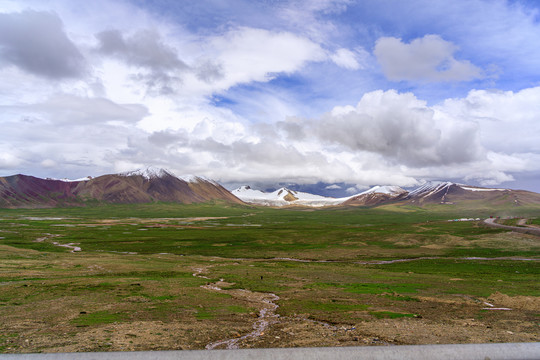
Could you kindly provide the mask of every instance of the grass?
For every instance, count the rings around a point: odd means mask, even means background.
[[[220,305],[218,306],[213,306],[202,308],[197,309],[195,316],[197,320],[209,320],[217,318],[221,316],[225,316],[235,314],[246,314],[252,312],[254,309],[238,305]]]
[[[395,293],[416,293],[419,288],[426,287],[422,284],[406,284],[402,283],[398,284],[378,283],[314,283],[316,284],[311,284],[306,288],[317,288],[322,289],[330,287],[339,287],[344,289],[344,291],[357,294],[372,294]]]
[[[386,297],[393,300],[404,301],[411,301],[418,302],[421,301],[417,298],[409,296],[403,295],[395,295],[385,294],[385,298]]]
[[[44,252],[65,252],[70,250],[51,244],[56,241],[62,244],[75,243],[85,251],[96,251],[145,254],[166,253],[189,256],[246,257],[266,258],[286,256],[301,256],[309,258],[326,258],[333,255],[334,259],[358,258],[366,259],[383,256],[426,256],[438,253],[424,246],[438,242],[444,236],[458,236],[467,239],[505,232],[503,230],[484,227],[470,222],[448,222],[444,220],[456,217],[454,212],[436,212],[416,211],[400,212],[387,209],[334,209],[309,212],[284,209],[266,209],[237,206],[230,206],[154,204],[126,206],[122,205],[94,208],[0,210],[1,226],[7,231],[2,234],[2,243],[10,246]],[[210,220],[189,220],[194,217],[218,217]],[[29,220],[43,216],[44,220]],[[44,241],[38,242],[34,240],[44,237]]]
[[[369,314],[374,316],[379,319],[384,318],[393,319],[407,317],[415,317],[418,315],[406,313],[399,313],[388,311],[370,311]]]
[[[300,301],[296,300],[288,304],[289,307],[298,309],[300,311],[310,310],[310,311],[333,312],[341,312],[358,311],[362,311],[368,309],[370,305],[362,304],[341,303],[333,301],[318,301],[308,300]]]
[[[432,321],[438,316],[462,316],[460,308],[449,308],[427,299],[470,297],[487,297],[496,292],[512,296],[539,296],[538,283],[540,268],[537,261],[465,259],[469,257],[493,258],[508,257],[539,258],[540,247],[537,238],[486,227],[477,222],[449,222],[453,218],[472,217],[511,210],[504,208],[497,210],[435,206],[424,208],[394,205],[377,208],[348,208],[307,211],[300,209],[275,209],[219,204],[178,205],[157,203],[149,205],[119,205],[73,208],[0,210],[0,316],[5,333],[14,333],[30,318],[43,325],[31,335],[37,336],[51,327],[63,328],[66,333],[79,334],[86,327],[100,329],[114,323],[128,324],[134,321],[157,322],[161,324],[193,324],[208,329],[218,325],[228,331],[243,326],[250,330],[258,305],[230,294],[228,290],[240,289],[278,294],[279,315],[293,317],[299,314],[310,319],[337,324],[421,316]],[[222,279],[229,283],[221,293],[204,289],[200,286]],[[517,216],[539,217],[540,209],[530,208],[515,209]],[[57,246],[52,243],[78,243],[82,252],[71,253],[69,249]],[[368,262],[394,259],[413,259],[413,261],[378,264]],[[208,279],[192,276],[198,267]],[[5,338],[0,338],[0,347],[6,351]],[[488,313],[485,318],[503,315]],[[304,262],[285,259],[309,260]]]
[[[196,314],[195,316],[197,320],[203,320],[214,319],[215,315],[211,312],[205,309],[199,309]]]
[[[510,295],[521,295],[540,296],[540,291],[534,281],[540,277],[540,267],[537,262],[529,261],[484,261],[437,259],[435,260],[422,260],[403,263],[395,263],[382,266],[378,265],[373,266],[386,272],[405,273],[413,273],[419,275],[429,275],[428,277],[448,279],[453,278],[459,278],[464,280],[457,283],[450,283],[446,280],[440,289],[441,293],[466,293],[481,296],[487,296],[497,291]],[[426,277],[424,285],[428,282]]]
[[[128,320],[127,314],[121,313],[114,313],[107,311],[99,311],[92,313],[79,315],[76,319],[72,320],[72,323],[79,327],[88,326],[107,324],[119,322]]]

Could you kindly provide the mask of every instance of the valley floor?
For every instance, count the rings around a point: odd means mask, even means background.
[[[447,222],[454,214],[361,209],[313,212],[249,208],[197,207],[161,207],[103,210],[83,209],[23,210],[0,212],[0,351],[6,353],[196,349],[458,343],[520,342],[539,341],[540,294],[538,289],[540,237],[484,227],[481,222]]]

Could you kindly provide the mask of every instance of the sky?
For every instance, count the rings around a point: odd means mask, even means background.
[[[264,1],[242,0],[97,0],[93,1],[47,0],[0,0],[0,177],[19,173],[43,177],[76,178],[128,171],[149,166],[163,167],[177,174],[194,174],[214,179],[231,189],[244,183],[264,189],[286,184],[328,195],[354,194],[374,185],[416,186],[431,180],[447,180],[474,185],[540,191],[540,2],[521,0],[376,0],[270,0]]]

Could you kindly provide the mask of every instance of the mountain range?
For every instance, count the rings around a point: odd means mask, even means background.
[[[221,201],[233,204],[248,204],[278,207],[293,206],[321,207],[328,206],[375,206],[390,203],[406,203],[419,206],[426,204],[451,204],[469,201],[483,201],[493,205],[511,204],[515,206],[535,204],[540,204],[540,194],[529,191],[479,187],[449,182],[428,182],[410,192],[398,186],[375,186],[368,190],[348,197],[336,198],[328,197],[282,188],[268,193],[245,186],[229,191],[217,182],[201,176],[177,176],[164,169],[151,167],[124,173],[103,175],[95,178],[89,177],[75,180],[63,179],[45,179],[19,174],[0,178],[0,208],[28,208],[66,206],[81,206],[86,204],[113,203],[129,204],[136,203],[166,202],[187,204],[214,201]]]
[[[258,205],[277,206],[310,206],[314,207],[329,206],[374,206],[394,202],[401,202],[421,206],[425,204],[453,204],[468,201],[484,201],[493,205],[511,204],[515,206],[534,204],[540,204],[540,194],[528,191],[494,188],[486,188],[450,182],[431,181],[424,184],[411,191],[406,190],[398,186],[375,186],[368,190],[352,196],[340,198],[330,198],[292,190],[286,188],[282,188],[270,193],[266,193],[252,189],[248,186],[243,186],[231,192],[245,202]]]
[[[376,186],[366,191],[352,196],[339,198],[326,197],[288,189],[284,187],[270,193],[266,193],[259,190],[255,190],[248,186],[243,186],[232,191],[233,194],[245,202],[259,205],[274,206],[288,206],[292,205],[317,207],[343,205],[359,205],[372,206],[380,204],[384,202],[399,200],[405,198],[408,192],[398,186]]]
[[[38,207],[71,206],[83,205],[87,203],[148,203],[153,202],[198,203],[216,200],[221,200],[231,203],[244,203],[218,183],[204,177],[190,176],[179,177],[166,170],[151,167],[144,169],[125,173],[105,175],[93,178],[90,177],[76,180],[60,179],[44,179],[20,174],[6,177],[0,177],[0,207],[7,208]]]

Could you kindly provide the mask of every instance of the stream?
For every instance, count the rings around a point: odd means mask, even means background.
[[[81,247],[75,245],[79,245],[78,243],[74,243],[62,244],[58,242],[54,241],[51,243],[56,246],[63,247],[71,249],[72,254],[73,253],[82,251]],[[37,242],[41,242],[52,239],[57,237],[61,237],[63,235],[46,233],[45,236],[38,238],[33,241]]]
[[[226,292],[236,297],[251,302],[255,302],[264,305],[259,312],[258,319],[254,322],[252,331],[242,336],[213,342],[206,345],[205,349],[210,350],[218,348],[233,349],[238,349],[240,341],[250,338],[257,338],[263,335],[266,330],[272,325],[281,321],[279,316],[276,312],[279,306],[275,303],[280,299],[276,294],[270,293],[262,293],[254,292],[244,289],[225,290],[221,287],[231,285],[221,278],[218,282],[202,285],[201,287],[210,291]],[[416,258],[385,260],[361,261],[352,263],[363,264],[388,264],[411,261],[437,259],[449,259],[440,257],[421,257]],[[275,258],[273,259],[243,259],[241,260],[262,261],[287,261],[313,263],[328,262],[333,261],[317,260],[312,260],[289,258]],[[455,259],[470,260],[507,260],[530,261],[538,261],[538,259],[501,257],[497,258],[470,257],[453,258]],[[210,280],[207,276],[203,275],[211,266],[195,268],[192,275],[203,279]],[[509,311],[513,309],[508,308],[496,307],[492,304],[481,300],[482,305],[486,306],[482,310],[504,310]],[[324,322],[303,318],[300,320],[309,321],[336,331],[337,327]]]
[[[227,258],[215,256],[211,258],[226,260],[259,262],[276,261],[310,263],[336,263],[368,265],[380,265],[397,263],[402,262],[406,262],[426,260],[470,260],[493,261],[501,260],[518,261],[540,261],[540,259],[517,257],[446,257],[436,256],[426,257],[406,258],[387,260],[367,260],[363,261],[345,260],[323,260],[301,259],[286,257],[262,258]]]
[[[206,345],[207,350],[215,349],[219,347],[223,347],[227,349],[239,349],[238,343],[242,340],[249,338],[256,338],[262,336],[267,328],[273,324],[277,323],[279,316],[276,312],[279,306],[275,303],[280,299],[276,294],[270,293],[259,293],[250,291],[245,289],[223,290],[220,286],[227,284],[223,278],[218,282],[200,286],[206,290],[233,293],[235,297],[242,298],[251,302],[257,302],[263,306],[259,312],[258,318],[253,325],[253,330],[247,334],[239,337],[217,341]],[[208,268],[196,268],[192,275],[204,279],[210,279],[202,274]]]
[[[205,347],[208,351],[224,345],[226,349],[239,349],[238,342],[248,338],[255,338],[261,336],[269,326],[278,322],[279,315],[275,313],[279,306],[274,302],[279,300],[279,296],[269,293],[271,294],[265,294],[266,297],[261,300],[267,307],[262,308],[259,313],[259,318],[253,325],[253,331],[245,335],[235,338],[214,342],[209,344]],[[250,292],[247,290],[243,290],[241,291]],[[220,289],[219,291],[224,291]]]

